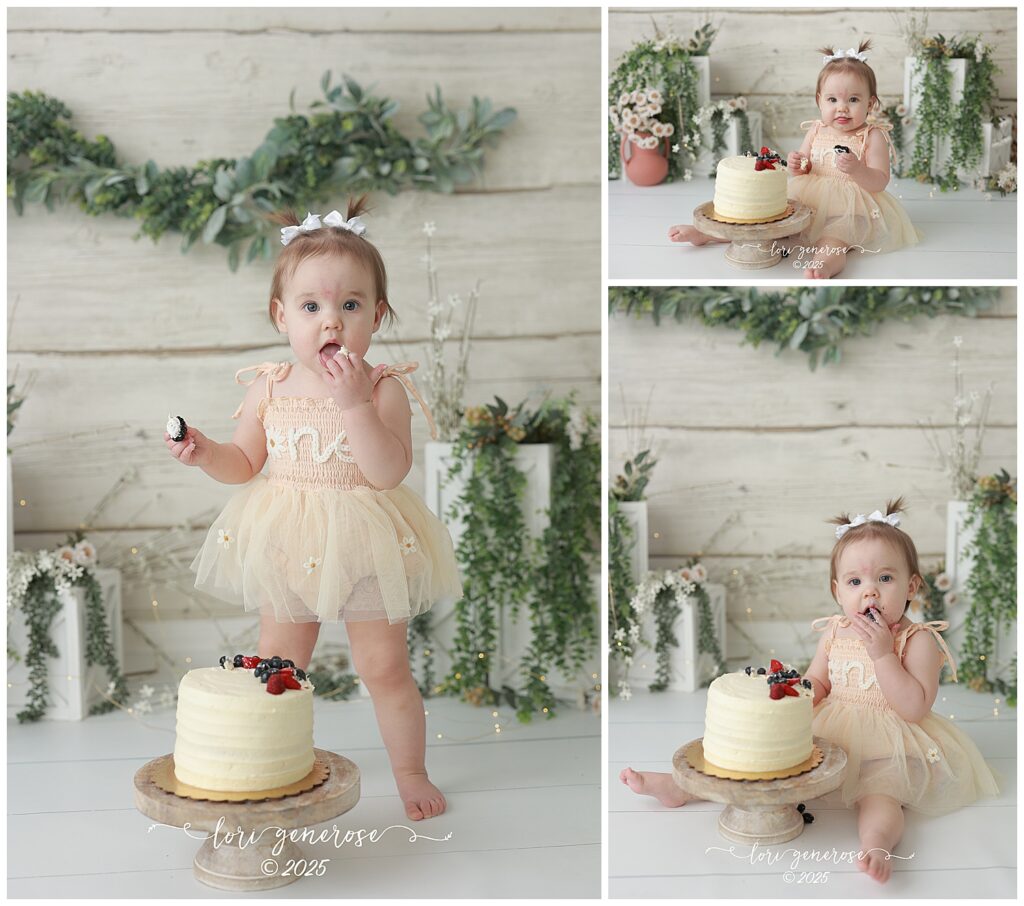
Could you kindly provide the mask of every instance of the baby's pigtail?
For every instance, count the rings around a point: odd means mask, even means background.
[[[903,495],[893,500],[889,500],[887,503],[886,516],[899,513],[906,511]]]

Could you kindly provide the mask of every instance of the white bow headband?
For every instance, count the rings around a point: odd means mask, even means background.
[[[899,526],[901,521],[897,514],[883,515],[880,511],[876,510],[869,515],[859,514],[849,523],[837,526],[835,532],[837,540],[842,538],[844,534],[852,528],[863,524],[867,522],[880,522],[885,523],[895,528]]]
[[[320,215],[309,213],[303,222],[297,226],[289,226],[281,228],[281,242],[285,247],[302,232],[309,232],[319,229],[323,226],[334,227],[348,230],[361,237],[366,231],[366,227],[357,215],[347,220],[335,209],[321,219]]]
[[[841,50],[832,55],[823,55],[823,66],[832,61],[848,58],[855,59],[860,61],[866,63],[868,55],[868,51],[860,52],[853,48],[850,48],[845,51]]]

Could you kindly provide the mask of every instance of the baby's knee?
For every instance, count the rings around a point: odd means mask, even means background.
[[[388,654],[380,654],[369,652],[364,652],[360,654],[353,653],[353,668],[358,675],[361,681],[371,692],[376,688],[385,688],[406,683],[411,675],[411,670],[407,657],[401,658]]]

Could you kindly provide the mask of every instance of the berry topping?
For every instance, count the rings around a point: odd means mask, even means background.
[[[760,150],[760,155],[765,156],[771,154],[771,150],[766,146],[762,146]]]
[[[813,689],[812,681],[806,678],[802,680],[802,684],[805,688],[809,689]]]
[[[813,823],[814,819],[813,815],[806,811],[802,813],[802,817],[805,824]]]
[[[306,680],[306,672],[299,668],[295,668],[294,673],[297,679],[302,680]]]
[[[238,668],[243,666],[243,655],[239,654],[236,654],[233,659],[233,666]]]
[[[772,659],[770,663],[770,668],[773,673],[780,673],[783,669],[783,664],[777,660]]]
[[[799,680],[796,678],[787,678],[785,681],[786,685],[793,686],[799,683]]]
[[[745,669],[745,673],[749,676],[752,675],[752,667],[748,665]]]
[[[264,671],[258,674],[260,681],[265,684],[268,682],[269,678],[272,674],[271,675],[268,671]]]
[[[270,659],[270,663],[272,667],[276,668],[280,668],[284,665],[282,660],[279,656],[275,656]]]
[[[798,812],[803,813],[805,810],[805,806],[802,802],[796,806]]]
[[[267,691],[272,694],[282,694],[285,690],[285,680],[286,679],[276,674],[271,675],[267,681]]]
[[[293,689],[301,689],[302,687],[299,681],[290,674],[283,676],[283,683],[286,688]]]
[[[757,674],[760,675],[765,675],[767,671],[764,667],[759,667],[757,670]]]
[[[227,659],[227,656],[221,656],[219,660],[219,665],[223,668]]]
[[[256,667],[259,662],[259,658],[256,656],[248,656],[242,658],[242,666],[246,669],[252,669]]]
[[[289,659],[284,659],[282,662],[282,666],[286,668],[294,668],[295,666],[294,662]]]
[[[785,693],[783,691],[785,687],[775,684],[770,687],[770,696],[772,700],[777,700],[783,698]]]
[[[797,697],[799,693],[796,689],[789,685],[784,684],[780,684],[771,688],[775,689],[778,688],[782,690],[785,695]]]

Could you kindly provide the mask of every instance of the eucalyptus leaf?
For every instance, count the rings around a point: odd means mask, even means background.
[[[202,234],[203,243],[209,244],[213,243],[222,229],[225,223],[228,207],[227,205],[220,205],[213,213],[205,225]]]

